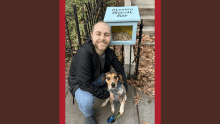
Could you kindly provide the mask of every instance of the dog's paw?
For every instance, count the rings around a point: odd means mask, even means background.
[[[105,107],[109,101],[109,98],[107,99],[106,100],[102,105],[101,107]]]
[[[122,116],[124,112],[124,108],[120,109],[120,113]]]
[[[123,115],[124,111],[124,109],[125,101],[123,101],[120,107],[120,114]]]
[[[114,113],[115,112],[114,107],[111,107],[111,112]]]
[[[107,104],[107,102],[104,102],[101,107],[105,107]]]

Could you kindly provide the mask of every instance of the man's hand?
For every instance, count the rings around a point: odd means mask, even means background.
[[[114,98],[114,94],[110,92],[110,95],[109,100],[112,100],[113,102]]]

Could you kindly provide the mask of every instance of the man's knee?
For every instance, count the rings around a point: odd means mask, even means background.
[[[83,108],[91,108],[93,106],[95,98],[91,93],[84,91],[83,92],[80,88],[79,91],[76,91],[75,96],[78,103]]]
[[[94,100],[95,100],[93,96],[92,97],[88,97],[81,103],[82,107],[87,108],[92,108],[94,104]]]

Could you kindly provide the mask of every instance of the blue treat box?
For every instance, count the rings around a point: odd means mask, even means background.
[[[111,45],[134,45],[136,41],[137,24],[140,19],[139,11],[138,6],[126,6],[122,7],[107,7],[106,14],[105,12],[104,22],[105,22],[110,26],[112,35],[111,40]]]

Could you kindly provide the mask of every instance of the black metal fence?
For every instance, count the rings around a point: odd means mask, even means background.
[[[105,12],[107,7],[103,1],[104,0],[98,0],[92,1],[90,0],[90,2],[84,3],[83,2],[82,9],[83,21],[85,33],[85,39],[86,41],[91,38],[90,34],[93,25],[99,21],[103,21]],[[137,38],[138,40],[139,38],[137,55],[134,60],[131,60],[131,51],[132,45],[130,45],[130,59],[129,70],[129,74],[127,74],[127,78],[130,79],[130,77],[137,79],[139,62],[140,54],[140,48],[142,36],[142,30],[144,25],[143,24],[143,20],[141,20],[141,24],[138,26],[140,26],[139,35]],[[77,14],[76,5],[73,5],[73,7],[74,15],[66,14],[66,17],[68,16],[72,16],[75,17],[75,21],[77,30],[79,46],[80,47],[82,46],[81,39],[81,38]],[[66,49],[66,51],[70,51],[72,56],[73,56],[73,51],[78,51],[72,49],[71,40],[68,28],[68,22],[66,18],[66,32],[67,33],[71,48],[70,49]],[[130,73],[131,67],[131,63],[134,63],[137,58],[136,71],[134,75],[132,75]],[[124,47],[123,44],[121,49],[122,53],[122,64],[124,67],[124,59],[123,55],[124,51]],[[87,11],[84,11],[84,7],[86,7]],[[115,44],[113,47],[115,52]],[[68,42],[67,39],[66,42]]]
[[[92,26],[99,21],[102,21],[104,18],[104,9],[103,4],[105,3],[101,0],[96,0],[95,2],[91,2],[91,0],[90,1],[90,2],[85,3],[81,6],[83,7],[85,6],[88,11],[84,12],[83,10],[82,12],[84,24],[84,29],[86,33],[86,38],[85,38],[86,40],[90,39],[91,36],[90,35],[91,29],[92,31]]]
[[[77,14],[76,5],[73,5],[73,7],[74,15],[68,14],[65,15],[65,20],[66,24],[65,22],[66,31],[67,33],[70,46],[70,49],[66,48],[66,51],[70,51],[70,52],[73,57],[73,51],[77,51],[78,50],[73,50],[72,44],[72,40],[71,40],[68,26],[68,22],[66,18],[67,16],[71,16],[75,17],[75,21],[77,30],[78,38],[79,45],[81,48],[82,45],[80,36],[80,32],[79,27],[78,18]],[[66,39],[66,44],[68,42]]]

